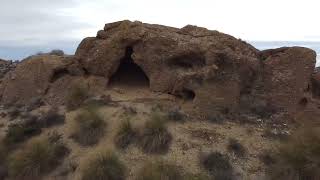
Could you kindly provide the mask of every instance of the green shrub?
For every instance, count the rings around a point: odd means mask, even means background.
[[[140,138],[140,143],[139,143],[141,147],[145,153],[163,153],[167,152],[168,149],[171,142],[172,138],[171,134],[168,131],[166,125],[166,121],[161,115],[157,113],[153,113],[150,120],[146,122]]]
[[[311,180],[320,178],[320,128],[302,128],[290,137],[287,141],[282,143],[279,147],[274,155],[277,161],[270,167],[270,175],[272,179],[293,179]]]
[[[51,171],[60,164],[63,157],[67,154],[68,150],[60,140],[57,135],[52,135],[54,136],[49,136],[33,139],[26,144],[26,146],[12,154],[9,158],[8,165],[9,172],[9,176],[19,179],[38,179],[43,175]]]
[[[214,178],[216,180],[229,180],[233,179],[233,169],[231,164],[229,161],[228,157],[218,152],[213,152],[206,155],[201,158],[201,163],[204,169],[208,171]]]
[[[232,138],[228,140],[230,141],[229,142],[227,148],[230,151],[228,152],[232,152],[239,157],[244,157],[246,155],[246,151],[245,147],[237,140]]]
[[[74,84],[68,91],[68,93],[66,97],[66,105],[68,110],[74,110],[80,107],[83,103],[89,96],[89,91],[87,87],[82,86],[78,84]]]
[[[139,180],[182,180],[184,179],[182,174],[178,167],[175,165],[164,161],[158,160],[156,160],[152,162],[147,162],[140,170],[137,175],[136,179]]]
[[[81,179],[84,180],[95,180],[93,179],[100,180],[124,180],[125,178],[126,169],[123,163],[120,161],[115,153],[111,151],[103,151],[101,152],[97,152],[94,156],[90,157],[91,159],[87,161],[85,165],[82,170],[82,175]]]
[[[129,119],[126,119],[122,121],[120,125],[116,135],[115,138],[115,143],[118,148],[123,149],[127,147],[128,145],[134,141],[136,137],[136,133],[134,129],[132,127],[131,123]]]
[[[75,141],[82,145],[87,146],[96,144],[104,134],[106,124],[102,117],[100,117],[96,108],[83,108],[75,118],[74,121],[73,125],[71,128],[72,133],[71,136]]]

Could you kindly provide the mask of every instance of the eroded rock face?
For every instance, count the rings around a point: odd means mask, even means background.
[[[51,103],[63,104],[63,90],[59,87],[66,86],[76,79],[85,79],[89,83],[88,77],[98,78],[100,86],[107,87],[113,76],[124,63],[134,64],[141,68],[149,80],[150,90],[172,94],[185,99],[192,105],[194,112],[206,116],[215,116],[245,112],[268,111],[272,113],[276,111],[294,111],[308,89],[309,82],[314,69],[316,56],[315,52],[309,49],[296,47],[262,51],[261,52],[245,42],[225,34],[190,25],[180,29],[158,25],[145,24],[140,22],[121,21],[104,25],[104,30],[100,30],[95,37],[85,38],[79,46],[74,57],[53,57],[49,56],[32,58],[21,63],[14,72],[6,75],[6,80],[3,84],[2,102],[5,103],[13,101],[26,102],[30,96],[43,96],[49,103],[53,99],[58,99]],[[128,74],[129,77],[135,74]]]

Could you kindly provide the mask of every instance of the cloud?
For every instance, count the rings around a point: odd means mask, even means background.
[[[13,49],[16,48],[16,54],[20,54],[21,48],[29,49],[29,54],[34,49],[55,47],[59,45],[63,48],[75,50],[80,40],[88,36],[94,36],[99,29],[102,29],[105,23],[126,19],[158,24],[180,27],[189,24],[206,27],[209,29],[218,30],[232,35],[245,40],[303,40],[312,41],[319,40],[320,24],[318,23],[318,8],[320,5],[320,0],[307,0],[303,1],[297,0],[260,0],[262,1],[253,0],[165,0],[157,1],[147,0],[71,0],[1,0],[0,9],[0,49],[0,57],[6,54],[7,58],[9,52],[2,49],[10,49],[11,56],[15,58],[16,56]]]
[[[73,7],[77,1],[73,0],[64,1],[66,0],[32,0],[28,1],[14,0],[5,0],[1,2],[0,11],[0,33],[1,36],[0,41],[0,45],[4,46],[33,46],[44,45],[54,41],[65,41],[77,39],[80,37],[74,36],[75,32],[90,27],[90,24],[82,21],[76,17],[71,16],[62,13],[63,9]]]

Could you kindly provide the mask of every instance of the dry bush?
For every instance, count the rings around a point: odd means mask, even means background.
[[[58,109],[57,108],[53,108],[51,109],[47,112],[43,114],[40,118],[40,122],[42,127],[50,127],[54,125],[63,124],[65,121],[65,116],[58,113]]]
[[[7,112],[10,118],[10,120],[13,120],[20,116],[21,112],[21,110],[20,109],[16,107],[13,107],[9,109],[8,112]]]
[[[78,84],[73,84],[69,90],[68,89],[68,93],[66,97],[66,105],[68,110],[74,110],[80,107],[83,103],[89,96],[89,92],[88,88]]]
[[[136,137],[136,133],[132,126],[130,120],[128,119],[124,119],[126,120],[123,120],[118,128],[114,141],[116,146],[121,149],[125,149],[129,144],[134,142]]]
[[[287,141],[282,143],[279,147],[274,155],[276,161],[270,168],[270,175],[272,179],[281,179],[304,180],[313,180],[320,179],[320,128],[312,128],[302,128],[296,131]]]
[[[35,119],[31,118],[33,119],[28,119],[21,123],[13,124],[9,126],[7,131],[6,135],[3,140],[6,145],[13,145],[13,144],[22,142],[31,137],[37,135],[41,133],[41,128],[40,126]]]
[[[140,136],[140,139],[139,144],[144,152],[147,153],[166,153],[169,148],[172,138],[171,134],[168,131],[166,125],[166,121],[163,116],[157,113],[153,113],[150,120],[146,122],[143,130]]]
[[[82,145],[87,146],[93,145],[97,143],[104,134],[106,124],[104,120],[99,114],[97,109],[95,108],[89,108],[87,107],[80,110],[80,111],[74,119],[73,125],[71,128],[71,137],[77,142]]]
[[[219,152],[213,152],[206,155],[203,155],[201,158],[201,164],[205,170],[206,170],[213,176],[215,180],[231,180],[234,178],[233,175],[233,168],[230,162],[229,163],[229,158],[225,155],[224,155]]]
[[[6,145],[2,143],[0,143],[0,179],[5,179],[5,178],[8,174],[7,163],[8,149]]]
[[[68,152],[68,150],[60,140],[60,136],[56,134],[53,134],[48,136],[36,138],[30,141],[21,149],[20,149],[11,155],[8,162],[9,176],[13,178],[20,179],[41,179],[41,176],[48,173],[58,166],[63,158]]]
[[[172,109],[174,110],[170,110],[168,113],[168,120],[174,121],[177,122],[184,122],[186,117],[185,118],[185,114],[181,112],[181,111],[177,109]]]
[[[119,160],[118,156],[113,152],[109,150],[104,150],[102,151],[97,151],[94,155],[90,156],[90,159],[86,161],[86,162],[81,170],[82,170],[81,175],[81,179],[84,180],[125,180],[126,168],[123,163]]]
[[[151,162],[147,162],[140,170],[137,175],[136,179],[139,180],[181,180],[185,179],[182,174],[179,168],[174,164],[160,160],[154,160]]]
[[[246,148],[237,140],[232,138],[228,140],[230,141],[229,142],[227,148],[229,152],[233,152],[236,156],[240,157],[244,157],[246,154]]]

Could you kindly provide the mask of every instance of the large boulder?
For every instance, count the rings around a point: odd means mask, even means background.
[[[55,82],[58,79],[68,73],[68,67],[73,64],[77,61],[67,60],[71,58],[67,57],[46,55],[41,55],[39,56],[33,56],[26,59],[19,63],[15,69],[6,74],[1,85],[1,89],[2,93],[1,102],[4,104],[27,104],[31,102],[34,98],[38,98],[43,96],[47,93],[51,83]]]
[[[104,25],[104,29],[99,31],[96,37],[85,38],[80,44],[74,56],[54,56],[46,55],[33,57],[23,61],[14,71],[7,73],[1,86],[2,103],[27,103],[34,97],[40,97],[49,104],[63,105],[67,90],[73,82],[78,81],[96,89],[107,87],[121,67],[139,67],[147,78],[151,90],[171,94],[184,99],[187,110],[203,116],[215,118],[225,115],[236,115],[240,112],[243,113],[270,114],[278,112],[293,112],[307,101],[303,96],[310,91],[310,80],[314,69],[316,56],[315,52],[306,48],[297,47],[260,51],[243,41],[217,31],[211,31],[204,28],[188,25],[180,29],[158,25],[147,24],[139,22],[122,21]],[[136,76],[135,71],[125,69],[126,76]]]
[[[84,39],[76,51],[76,55],[83,66],[89,73],[110,79],[120,66],[123,58],[127,56],[142,69],[149,79],[151,90],[169,93],[192,100],[194,110],[206,116],[210,115],[223,114],[241,111],[293,111],[298,105],[308,87],[309,81],[315,65],[315,52],[309,49],[297,47],[263,51],[261,52],[245,42],[217,31],[211,31],[204,28],[188,25],[181,29],[157,25],[146,24],[139,22],[121,21],[113,23],[106,24],[104,29],[98,32],[97,36]]]

